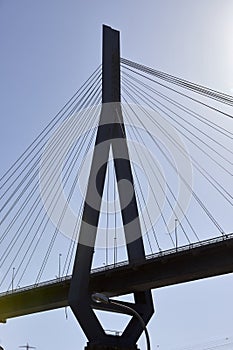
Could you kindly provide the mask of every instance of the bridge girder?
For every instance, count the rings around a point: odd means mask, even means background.
[[[132,293],[136,291],[144,291],[149,288],[154,289],[220,275],[233,273],[233,236],[220,239],[214,243],[210,241],[202,245],[191,247],[181,248],[169,254],[164,253],[159,256],[142,261],[120,266],[113,269],[101,269],[95,272],[93,271],[90,276],[90,292],[95,291],[97,287],[101,292],[105,292],[110,297]],[[71,278],[64,279],[60,279],[37,286],[33,286],[0,295],[0,320],[3,321],[15,317],[23,316],[33,313],[47,311],[68,306],[68,295]],[[102,306],[96,304],[94,308],[102,309]]]

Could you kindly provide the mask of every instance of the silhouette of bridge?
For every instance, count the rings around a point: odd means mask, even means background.
[[[98,267],[92,269],[85,293],[101,292],[111,297],[133,293],[141,301],[133,307],[142,313],[141,304],[150,297],[146,293],[152,289],[233,272],[232,193],[233,138],[232,117],[233,97],[217,91],[119,57],[119,48],[116,33],[107,27],[103,55],[103,69],[100,65],[89,78],[1,178],[0,210],[1,214],[0,259],[0,319],[3,323],[9,318],[69,306],[79,283],[72,269],[81,255],[84,260],[93,255],[93,247],[80,241],[83,222],[91,222],[95,216],[96,235],[101,237],[94,255],[94,262]],[[88,173],[93,174],[99,195],[105,202],[104,210],[96,209],[91,211],[88,192],[93,176]],[[115,119],[102,123],[104,118],[102,103],[122,102],[120,107],[114,106]],[[124,235],[130,215],[138,220],[134,237],[124,241]],[[123,208],[124,189],[118,184],[125,178],[132,186],[130,202]],[[95,163],[96,152],[110,154],[109,158],[99,165],[96,173],[91,170],[91,161]],[[115,138],[123,142],[124,157],[120,157],[114,143]],[[53,278],[58,256],[59,262],[57,278]],[[104,306],[92,303],[91,308],[110,309]],[[81,267],[91,267],[92,258]],[[98,144],[109,144],[98,152]],[[129,152],[130,166],[126,156]],[[138,227],[142,234],[136,235]],[[75,257],[78,242],[78,253]]]
[[[99,268],[93,269],[91,273],[90,288],[93,291],[98,290],[112,297],[132,293],[136,291],[142,291],[181,283],[233,272],[233,266],[232,255],[233,251],[233,234],[228,235],[181,247],[146,256],[146,260],[136,261],[132,263],[125,261]],[[71,276],[65,276],[48,281],[17,289],[0,294],[0,311],[1,322],[5,322],[9,318],[16,317],[38,312],[46,311],[69,306],[68,301],[68,294],[70,286]]]

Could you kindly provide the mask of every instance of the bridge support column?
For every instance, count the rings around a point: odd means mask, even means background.
[[[141,323],[134,314],[120,337],[106,334],[93,309],[99,309],[112,312],[122,312],[111,307],[107,310],[105,305],[93,303],[89,286],[90,274],[99,219],[110,148],[112,147],[113,158],[121,209],[122,220],[124,228],[128,257],[129,262],[145,259],[145,254],[135,192],[130,193],[130,201],[126,188],[121,184],[126,182],[131,184],[130,189],[134,188],[133,177],[132,173],[120,100],[120,53],[119,32],[108,27],[104,26],[103,35],[103,54],[102,107],[88,183],[79,237],[68,300],[74,314],[87,337],[89,342],[85,350],[137,350],[136,343],[144,329]],[[134,303],[130,307],[137,307],[141,317],[146,326],[154,311],[151,290],[134,293]],[[97,286],[96,292],[101,292],[101,286]]]

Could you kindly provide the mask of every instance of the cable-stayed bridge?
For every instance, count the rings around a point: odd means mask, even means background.
[[[99,153],[110,153],[107,163],[100,161],[94,175],[97,186],[97,195],[102,199],[101,210],[97,206],[87,221],[98,211],[98,225],[95,248],[91,245],[89,250],[94,257],[88,288],[89,293],[97,291],[112,296],[134,293],[144,293],[154,288],[232,272],[233,268],[232,202],[232,137],[233,133],[232,118],[233,97],[122,58],[119,63],[113,56],[110,68],[105,61],[93,73],[77,92],[51,121],[1,179],[1,231],[0,284],[2,292],[0,296],[0,318],[3,322],[8,318],[70,305],[68,295],[70,291],[77,244],[85,215],[84,208],[87,202],[90,174],[94,150],[111,139],[110,149],[100,149]],[[124,234],[127,224],[124,220],[124,209],[132,206],[131,197],[136,201],[140,224],[145,254],[137,256],[134,244],[142,237],[135,231],[126,243]],[[120,170],[127,168],[127,156],[116,157],[115,139],[126,139],[132,171],[121,175]],[[102,103],[118,102],[121,106],[114,106],[115,120],[100,122]],[[122,193],[127,193],[125,205],[122,209]],[[133,187],[128,187],[123,183],[125,178]],[[96,144],[100,132],[102,141]],[[87,242],[80,241],[82,246],[88,246]],[[92,303],[91,307],[104,309]],[[122,159],[117,165],[115,159]],[[111,69],[111,74],[103,70]],[[116,78],[120,72],[120,80]]]

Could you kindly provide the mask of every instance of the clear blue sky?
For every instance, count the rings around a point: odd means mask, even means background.
[[[0,0],[0,89],[1,111],[0,147],[1,151],[1,173],[3,173],[22,152],[97,66],[101,61],[101,50],[102,24],[106,24],[120,30],[122,42],[121,53],[123,57],[230,94],[233,90],[233,48],[232,44],[233,30],[232,14],[233,4],[231,0],[198,0],[194,1],[180,0],[134,0],[120,1],[41,0]],[[233,282],[232,275],[161,289],[153,292],[156,312],[149,326],[154,350],[158,344],[160,349],[169,350],[215,338],[222,338],[233,334],[232,292]],[[86,340],[70,311],[66,321],[64,310],[60,310],[9,320],[6,325],[0,325],[0,343],[7,350],[16,349],[27,342],[41,350],[68,348],[72,350],[84,348]],[[105,319],[108,328],[116,329],[122,325],[118,316]],[[145,348],[143,337],[140,342],[141,348]]]

